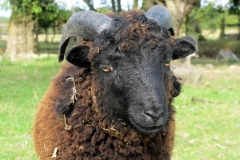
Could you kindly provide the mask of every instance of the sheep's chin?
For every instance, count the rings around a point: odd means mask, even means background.
[[[131,116],[129,119],[131,124],[132,124],[134,128],[144,134],[149,134],[158,132],[162,130],[163,129],[163,125],[151,127],[148,127],[142,126],[135,122],[133,118]]]

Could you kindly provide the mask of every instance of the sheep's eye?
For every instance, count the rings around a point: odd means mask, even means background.
[[[112,66],[106,65],[102,67],[102,71],[108,73],[108,72],[112,72],[113,70]]]
[[[164,64],[165,67],[169,67],[170,65],[170,60],[166,60]]]

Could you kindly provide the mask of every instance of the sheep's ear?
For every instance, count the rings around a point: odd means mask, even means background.
[[[79,46],[72,48],[65,56],[66,60],[70,63],[79,67],[90,68],[91,63],[88,60],[87,56],[89,52],[89,47],[85,46]]]
[[[179,83],[177,79],[173,74],[172,81],[173,85],[173,89],[171,91],[171,95],[174,97],[176,97],[180,94],[181,90],[181,83]]]
[[[175,46],[173,50],[172,60],[173,58],[173,60],[185,57],[195,52],[196,50],[193,44],[185,40],[181,39],[176,39],[175,41],[174,39]]]

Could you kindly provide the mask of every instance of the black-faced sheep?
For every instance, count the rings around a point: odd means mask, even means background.
[[[65,63],[58,74],[53,80],[49,88],[39,106],[35,121],[34,130],[34,137],[35,149],[40,159],[56,159],[60,160],[91,159],[114,159],[119,160],[130,159],[134,159],[138,160],[145,159],[155,160],[159,159],[163,160],[170,159],[173,147],[175,126],[174,117],[174,108],[171,104],[173,100],[180,92],[181,85],[172,74],[169,67],[170,60],[184,57],[194,52],[195,49],[193,45],[183,40],[175,40],[170,36],[174,34],[168,10],[164,7],[158,6],[154,6],[145,14],[141,11],[135,11],[123,12],[119,15],[113,15],[107,16],[91,11],[80,12],[72,16],[68,21],[64,30],[60,46],[59,62],[63,60],[66,47],[71,36],[80,36],[85,40],[84,44],[71,49],[65,56],[70,63]]]

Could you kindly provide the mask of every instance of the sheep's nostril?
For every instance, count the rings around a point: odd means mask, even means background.
[[[157,113],[150,110],[148,111],[144,111],[144,115],[145,114],[150,117],[151,117],[152,120],[156,122],[159,118],[161,114],[162,113]]]

